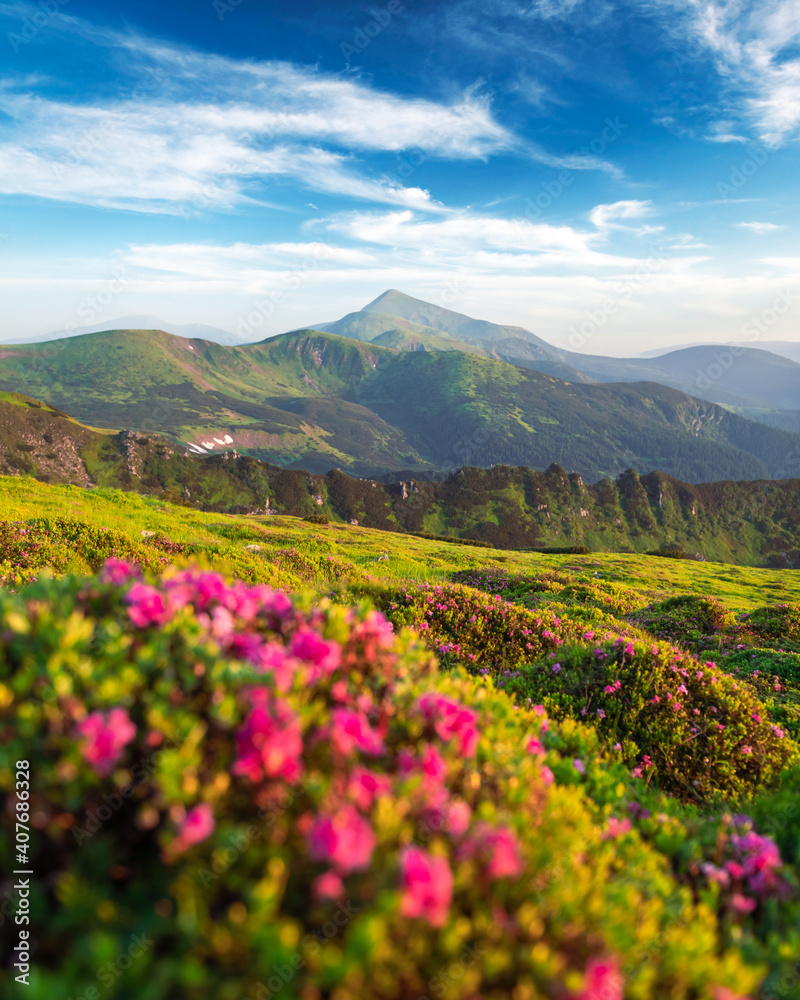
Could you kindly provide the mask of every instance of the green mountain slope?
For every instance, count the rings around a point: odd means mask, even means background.
[[[0,476],[26,474],[44,482],[115,488],[156,495],[193,508],[233,512],[324,515],[331,520],[397,532],[427,532],[489,543],[500,548],[586,545],[602,551],[643,551],[676,545],[706,558],[749,565],[800,568],[800,480],[714,483],[694,486],[657,472],[642,477],[630,470],[592,486],[555,464],[543,472],[506,466],[489,469],[464,468],[429,482],[409,474],[402,481],[353,478],[337,470],[321,475],[272,465],[230,450],[221,455],[198,456],[162,438],[127,432],[96,431],[26,396],[0,395]]]
[[[758,411],[778,409],[800,411],[800,363],[767,350],[744,347],[734,356],[729,348],[718,346],[696,346],[675,350],[654,358],[612,358],[558,349],[525,329],[476,319],[390,289],[358,312],[348,314],[345,320],[322,325],[325,329],[376,342],[380,336],[404,323],[410,323],[483,349],[494,357],[573,381],[628,382],[649,381],[666,385],[702,399],[733,407],[751,409],[758,420],[771,422]]]
[[[321,473],[337,466],[362,476],[401,469],[425,470],[502,463],[544,468],[554,461],[593,480],[633,467],[646,471],[656,468],[686,480],[764,478],[787,466],[787,456],[800,450],[800,436],[757,424],[669,388],[651,384],[578,384],[526,368],[458,351],[401,351],[315,331],[300,331],[242,347],[228,347],[201,340],[187,340],[156,331],[113,331],[46,343],[0,348],[0,388],[44,399],[96,428],[126,428],[166,435],[202,454],[232,447],[277,464]]]

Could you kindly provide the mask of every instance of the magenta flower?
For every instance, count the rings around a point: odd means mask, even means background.
[[[371,826],[358,812],[353,805],[348,804],[332,815],[320,815],[314,822],[307,836],[311,859],[332,862],[339,873],[346,874],[352,871],[368,868],[375,845],[375,835]]]
[[[173,845],[174,849],[180,852],[184,851],[190,847],[207,839],[213,832],[215,828],[215,822],[211,805],[207,803],[201,803],[190,810],[186,815],[179,829],[178,836]]]
[[[334,673],[341,663],[341,648],[338,643],[323,639],[318,633],[307,627],[302,627],[292,638],[289,648],[289,653],[310,665],[309,680],[312,684],[320,678]]]
[[[631,821],[627,818],[620,820],[612,816],[609,819],[603,835],[603,840],[614,839],[627,833],[631,830]]]
[[[135,738],[137,731],[136,725],[132,722],[126,708],[116,708],[107,713],[97,711],[92,713],[78,725],[77,731],[84,739],[81,749],[84,758],[100,776],[108,776],[121,757],[124,746]]]
[[[344,894],[344,885],[340,876],[334,872],[330,871],[318,877],[314,881],[312,885],[312,893],[315,899],[340,899]]]
[[[446,813],[447,817],[447,832],[454,837],[459,837],[465,833],[469,826],[472,813],[471,807],[464,800],[458,800],[450,803],[447,807]]]
[[[141,575],[139,567],[132,563],[112,557],[111,556],[104,564],[100,577],[102,583],[111,584],[116,587],[120,587],[133,580],[139,579]]]
[[[142,629],[154,625],[160,626],[166,623],[172,615],[172,609],[165,597],[159,590],[152,586],[141,583],[135,583],[127,593],[125,599],[128,604],[128,615],[135,626]]]
[[[296,715],[287,703],[273,698],[266,689],[257,689],[251,692],[251,698],[255,705],[245,721],[245,726],[236,733],[237,757],[232,769],[234,774],[247,776],[252,782],[257,782],[265,776],[293,781],[298,778],[302,770],[301,757],[303,749],[300,722]]]
[[[284,647],[277,643],[262,644],[259,642],[258,646],[251,651],[246,652],[243,658],[251,662],[259,672],[267,673],[273,675],[277,689],[284,693],[290,689],[295,673],[298,661],[287,655]]]
[[[449,864],[446,858],[431,855],[417,847],[407,847],[401,853],[399,879],[402,892],[401,905],[401,915],[414,919],[418,918],[425,919],[432,927],[442,927],[446,921],[452,899],[453,877]]]
[[[521,873],[523,865],[520,855],[519,844],[515,834],[507,827],[493,827],[485,821],[480,821],[460,851],[461,857],[472,857],[479,856],[484,862],[486,872],[490,878],[515,877]]]
[[[368,811],[377,797],[389,793],[390,787],[390,779],[385,775],[380,775],[361,766],[357,766],[353,769],[348,786],[348,794],[363,811]]]
[[[377,755],[383,753],[384,749],[383,739],[372,729],[363,713],[344,708],[336,707],[331,713],[331,723],[326,729],[326,734],[335,748],[345,756],[350,756],[356,749],[371,755]]]
[[[479,735],[476,728],[477,714],[455,701],[437,693],[431,692],[420,697],[416,703],[428,723],[433,723],[437,734],[444,742],[455,738],[460,755],[473,758],[476,752]]]
[[[587,964],[584,979],[584,987],[581,993],[574,995],[574,1000],[623,1000],[624,992],[624,980],[619,970],[618,963],[614,958],[606,959],[591,958]]]

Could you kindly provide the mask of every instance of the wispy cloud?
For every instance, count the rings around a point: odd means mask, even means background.
[[[752,221],[754,222],[742,222],[735,224],[737,227],[749,230],[759,235],[765,235],[785,228],[785,226],[766,222]]]
[[[800,4],[795,0],[773,0],[760,4],[746,4],[736,0],[640,0],[641,6],[668,20],[674,32],[676,23],[683,36],[697,47],[696,56],[705,54],[713,59],[720,77],[725,112],[737,114],[743,121],[753,125],[762,141],[772,147],[778,147],[797,134],[800,123],[800,56],[796,55],[800,38]],[[715,142],[739,141],[739,133],[724,129],[720,134],[712,131],[708,138]]]

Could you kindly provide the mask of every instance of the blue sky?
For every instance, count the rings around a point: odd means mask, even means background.
[[[0,338],[10,339],[150,312],[172,323],[211,323],[251,340],[343,315],[392,287],[476,316],[526,327],[553,343],[593,353],[625,355],[682,342],[740,340],[749,318],[762,316],[780,293],[792,303],[764,333],[764,339],[800,340],[800,0],[454,0],[445,4],[410,0],[359,4],[225,0],[119,0],[113,5],[77,0],[42,0],[38,4],[0,2],[3,79],[0,88],[0,276],[4,301]]]

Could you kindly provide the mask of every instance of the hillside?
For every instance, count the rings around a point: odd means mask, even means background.
[[[777,409],[800,411],[800,364],[790,343],[771,354],[768,343],[754,347],[743,346],[735,357],[723,346],[695,346],[671,350],[656,357],[614,358],[560,349],[522,328],[479,320],[390,289],[358,312],[350,313],[344,320],[320,325],[324,329],[371,341],[402,323],[408,323],[482,348],[495,357],[574,381],[627,382],[657,382],[706,400],[737,408],[751,408],[754,418],[771,422],[759,412]],[[585,346],[596,346],[590,338]]]
[[[233,448],[273,463],[320,473],[336,466],[360,476],[409,469],[420,471],[502,463],[543,468],[555,462],[593,481],[634,466],[643,472],[657,469],[687,481],[767,478],[787,467],[787,458],[800,448],[798,435],[750,422],[721,408],[659,385],[575,383],[520,366],[456,351],[402,351],[316,331],[303,331],[236,348],[155,331],[111,331],[47,343],[0,348],[0,389],[24,392],[64,410],[86,424],[102,428],[128,428],[167,436],[201,454]]]
[[[43,482],[118,488],[163,496],[197,509],[261,513],[265,510],[297,516],[323,515],[334,522],[349,522],[393,532],[426,532],[479,541],[510,549],[583,544],[600,551],[646,551],[674,545],[709,559],[743,564],[800,567],[800,480],[689,484],[655,472],[640,478],[634,471],[590,486],[555,464],[545,472],[500,465],[493,469],[464,468],[430,482],[407,472],[401,482],[354,478],[335,470],[323,475],[282,468],[230,450],[218,455],[197,455],[164,437],[94,430],[26,396],[0,396],[0,474],[31,476]]]

